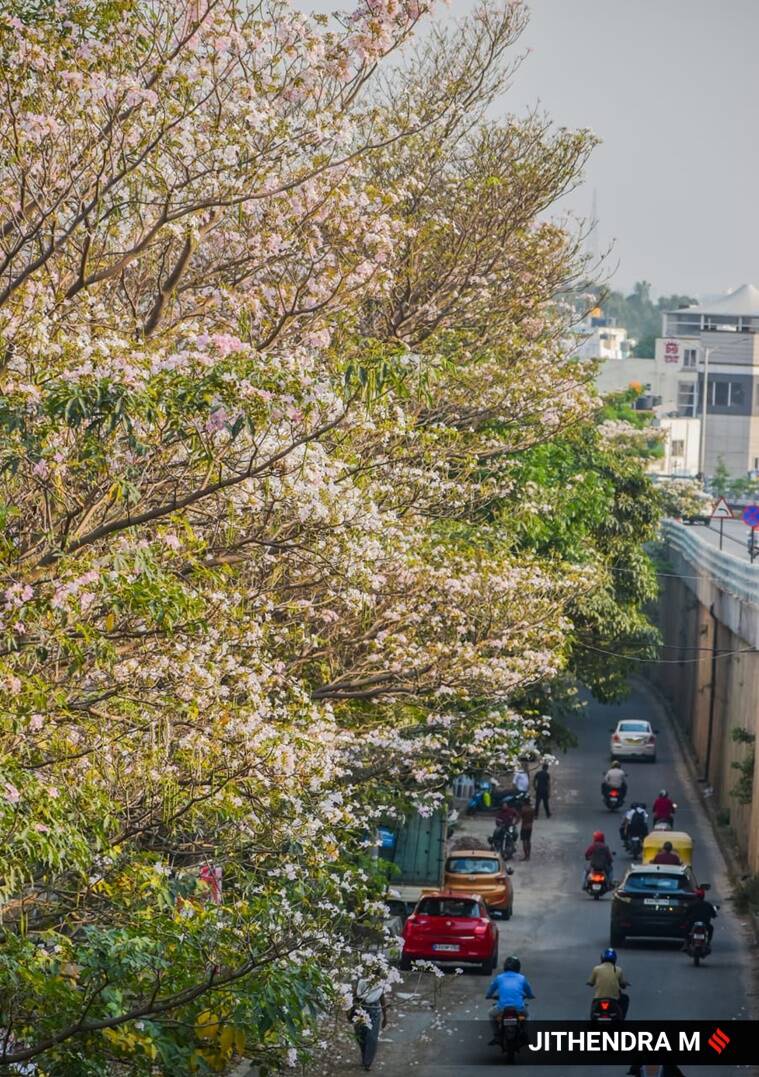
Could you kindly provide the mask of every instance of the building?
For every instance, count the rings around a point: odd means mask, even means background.
[[[613,319],[604,317],[601,307],[594,307],[573,329],[577,342],[574,349],[576,356],[584,359],[625,360],[631,353],[636,342],[628,338],[625,328],[615,324]]]
[[[679,413],[677,404],[681,369],[660,359],[631,357],[623,360],[613,359],[605,362],[596,376],[596,386],[602,395],[634,387],[640,391],[639,408],[653,412],[653,423],[664,432],[663,444],[664,456],[649,463],[649,471],[663,476],[682,477],[695,477],[700,469],[699,455],[700,447],[700,418]]]
[[[699,468],[707,476],[713,475],[720,457],[730,473],[736,476],[759,470],[759,289],[751,285],[744,285],[727,296],[701,304],[664,313],[663,336],[657,340],[655,363],[667,388],[667,405],[671,404],[674,395],[674,413],[681,418],[706,418]],[[669,387],[675,383],[674,394]]]

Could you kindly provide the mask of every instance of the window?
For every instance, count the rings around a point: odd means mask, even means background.
[[[695,404],[696,400],[695,383],[691,382],[680,382],[678,385],[678,397],[677,399],[678,413],[683,416],[693,416],[695,413]]]
[[[637,721],[630,720],[618,722],[618,732],[649,733],[651,732],[650,722],[645,721]]]
[[[456,874],[497,874],[500,866],[498,860],[494,858],[452,857],[447,862],[445,871]]]
[[[720,381],[714,380],[710,382],[710,403],[716,407],[740,407],[744,405],[745,401],[745,389],[743,384],[738,382]]]
[[[697,349],[693,348],[686,348],[683,352],[683,368],[695,369],[697,365]]]
[[[480,918],[479,903],[466,899],[452,899],[426,898],[421,900],[416,910],[417,915],[456,917],[475,918]]]
[[[685,442],[682,438],[677,440],[672,440],[671,445],[671,455],[677,457],[683,457],[685,449]]]
[[[693,886],[687,874],[660,874],[630,874],[624,884],[624,889],[629,892],[658,892],[663,893],[681,891],[693,891]]]

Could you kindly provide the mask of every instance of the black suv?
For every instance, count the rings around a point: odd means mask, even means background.
[[[686,866],[651,864],[643,864],[630,867],[621,884],[613,894],[611,906],[610,943],[613,948],[622,945],[628,936],[639,936],[673,938],[685,938],[687,934],[689,906],[698,899],[697,884],[691,868]]]

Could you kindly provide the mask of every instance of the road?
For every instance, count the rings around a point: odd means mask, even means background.
[[[747,547],[749,528],[738,518],[737,520],[724,520],[723,525],[723,551],[748,562],[750,560]],[[719,548],[720,537],[718,521],[713,521],[710,527],[699,525],[691,525],[696,533],[712,545]],[[759,558],[754,562],[759,567]],[[756,541],[759,543],[759,533]]]
[[[593,830],[602,828],[616,851],[619,878],[629,862],[617,835],[618,818],[604,810],[598,786],[607,764],[610,728],[620,717],[649,716],[659,731],[657,764],[628,763],[631,797],[651,804],[660,788],[666,786],[679,806],[677,824],[695,839],[694,867],[699,880],[713,883],[712,899],[722,904],[716,927],[714,951],[705,965],[696,970],[676,944],[629,942],[619,955],[631,985],[631,1019],[682,1017],[712,1019],[749,1016],[751,983],[748,962],[748,933],[730,908],[724,864],[699,798],[701,794],[690,783],[675,737],[657,703],[638,687],[623,705],[609,707],[590,701],[584,717],[572,722],[580,745],[566,755],[552,773],[556,797],[551,820],[540,819],[535,827],[532,860],[527,864],[515,861],[515,912],[512,921],[500,924],[500,956],[517,953],[538,997],[531,1010],[534,1017],[586,1019],[591,991],[583,985],[609,938],[609,899],[595,903],[580,891],[583,852]],[[474,970],[458,976],[448,974],[439,989],[438,1014],[415,1011],[412,994],[419,989],[420,974],[407,974],[403,988],[397,988],[392,1017],[373,1070],[392,1077],[413,1073],[424,1077],[441,1074],[474,1077],[484,1069],[466,1064],[468,1044],[462,1042],[462,1026],[449,1027],[452,1021],[473,1021],[464,1030],[480,1048],[489,1038],[486,1023],[473,1023],[486,1013],[486,980]],[[612,1065],[607,1068],[568,1067],[562,1073],[624,1074],[626,1066]],[[738,1067],[699,1067],[700,1077],[738,1074]],[[481,819],[466,823],[464,831],[484,836],[492,826]],[[556,1077],[556,1068],[530,1065],[530,1073]],[[357,1072],[335,1059],[332,1074]]]

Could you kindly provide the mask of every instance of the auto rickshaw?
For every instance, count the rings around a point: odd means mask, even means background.
[[[684,865],[692,865],[693,841],[689,834],[680,831],[655,829],[651,831],[643,841],[642,852],[642,864],[651,863],[662,848],[665,842],[671,842],[673,851],[677,854]]]

